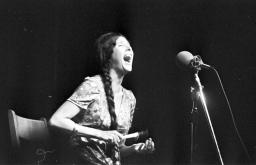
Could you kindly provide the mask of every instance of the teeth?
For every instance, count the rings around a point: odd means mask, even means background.
[[[124,60],[128,62],[130,61],[131,57],[129,56],[124,56]]]

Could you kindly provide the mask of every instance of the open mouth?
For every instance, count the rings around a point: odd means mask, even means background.
[[[126,55],[124,57],[124,61],[130,63],[132,58],[130,57],[132,56]]]

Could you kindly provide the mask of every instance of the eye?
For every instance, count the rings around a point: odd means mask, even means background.
[[[117,45],[120,47],[125,47],[125,45],[121,44]]]
[[[123,47],[129,49],[130,49],[132,48],[128,45],[120,44],[119,47]]]

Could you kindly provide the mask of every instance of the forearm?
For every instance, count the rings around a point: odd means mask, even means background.
[[[80,125],[76,123],[72,120],[71,119],[79,113],[80,109],[80,108],[72,103],[67,101],[55,112],[49,121],[49,125],[56,128],[61,129],[67,132],[71,132],[75,130],[78,135],[85,137],[92,137],[107,141],[113,142],[118,144],[122,139],[122,135],[118,132],[116,130],[112,130],[106,131],[98,129],[88,127]]]
[[[86,137],[91,137],[100,138],[101,136],[101,130],[96,129],[88,127],[83,126],[76,123],[70,119],[66,118],[60,118],[62,119],[55,118],[51,118],[51,120],[49,122],[50,126],[60,129],[66,132],[71,132],[75,130],[80,135]]]
[[[67,132],[71,132],[75,130],[74,129],[76,130],[78,134],[81,134],[81,136],[89,137],[93,137],[100,138],[101,136],[102,131],[97,129],[86,127],[78,124],[71,120],[71,118],[75,116],[80,110],[79,107],[68,101],[67,101],[56,111],[50,119],[49,121],[49,125],[56,128],[63,130]]]

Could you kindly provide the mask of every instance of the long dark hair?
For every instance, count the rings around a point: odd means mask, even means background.
[[[104,86],[105,94],[106,92],[106,97],[108,105],[108,109],[111,117],[111,124],[110,129],[112,130],[116,130],[117,128],[117,123],[115,109],[114,97],[112,88],[111,83],[112,85],[112,80],[109,73],[111,65],[111,58],[113,51],[114,46],[116,45],[116,41],[118,37],[123,36],[123,34],[110,32],[102,35],[97,39],[96,44],[98,53],[98,57],[100,65],[101,71],[101,75]]]

